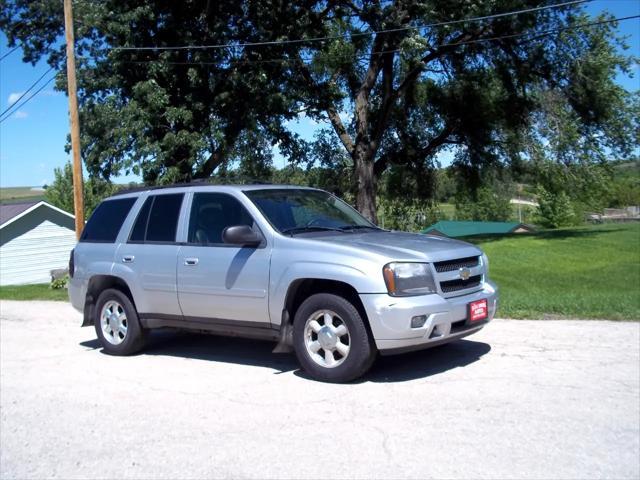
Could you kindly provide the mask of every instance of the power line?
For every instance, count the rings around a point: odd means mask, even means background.
[[[17,46],[13,48],[6,53],[1,56],[0,57],[0,61],[7,57],[8,56],[19,48],[20,48],[20,45],[17,45]]]
[[[605,24],[640,18],[640,15],[629,16],[574,25],[538,32],[525,32],[514,34],[483,38],[438,45],[431,48],[439,48],[495,41],[504,39],[531,36],[530,41],[564,31],[583,28]],[[50,78],[37,90],[20,104],[19,101],[40,82],[43,77],[50,72],[54,68],[50,68],[40,77],[9,107],[0,114],[0,123],[4,122],[17,110],[27,103],[37,95],[50,83],[55,79],[55,74]],[[298,59],[267,59],[265,60],[247,60],[246,63],[279,62],[283,62],[298,61]],[[167,64],[202,65],[215,65],[218,63],[212,62],[162,62]],[[390,50],[375,52],[363,58],[390,53],[398,53],[400,49]],[[150,63],[155,60],[147,60],[143,61],[129,61],[124,63],[140,64]]]
[[[319,37],[314,37],[306,39],[296,39],[255,42],[233,43],[209,45],[158,46],[146,47],[111,47],[111,51],[174,50],[213,49],[251,47],[303,43],[307,43],[365,36],[369,36],[384,33],[391,33],[403,31],[416,30],[463,23],[470,22],[475,22],[539,11],[591,2],[592,0],[573,0],[567,2],[544,6],[525,9],[489,15],[449,21],[437,22],[420,26],[412,26],[358,33]]]
[[[594,26],[612,23],[639,18],[640,18],[640,15],[635,15],[631,16],[621,17],[617,18],[567,26],[540,32],[524,32],[513,34],[478,39],[474,39],[466,41],[456,42],[450,44],[446,44],[435,47],[438,48],[449,46],[453,46],[480,43],[488,41],[492,41],[518,37],[531,36],[531,38],[525,40],[534,40],[551,35],[555,33]]]
[[[631,16],[622,17],[567,26],[538,32],[524,32],[499,36],[474,39],[464,41],[448,43],[432,46],[433,49],[473,44],[495,41],[512,38],[525,37],[530,36],[524,41],[531,41],[565,31],[586,28],[594,26],[612,23],[639,18],[640,14]],[[184,61],[166,62],[158,60],[142,60],[138,61],[123,61],[123,63],[138,64],[146,64],[158,61],[163,64],[172,65],[200,65],[204,66],[219,65],[219,62],[196,62]],[[244,60],[240,63],[248,64],[261,63],[281,63],[298,62],[300,59],[286,58],[272,59]],[[400,49],[393,49],[375,52],[355,58],[358,60],[362,60],[370,58],[375,55],[381,55],[389,53],[397,53],[403,51]]]
[[[4,114],[14,106],[28,93],[51,71],[54,69],[51,67],[41,75],[27,90],[23,92],[21,96],[16,100],[1,113],[0,112],[0,117],[4,116]]]
[[[54,74],[51,78],[46,81],[42,86],[31,95],[22,102],[21,104],[17,105],[17,102],[13,104],[11,108],[13,110],[9,112],[5,117],[0,119],[0,124],[10,118],[12,114],[26,104],[37,95],[55,79],[56,75]],[[7,111],[6,109],[0,117],[4,115]]]

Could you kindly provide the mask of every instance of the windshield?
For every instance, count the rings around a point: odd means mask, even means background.
[[[310,231],[333,230],[345,231],[358,228],[377,228],[347,204],[336,197],[326,192],[316,190],[294,189],[268,189],[264,190],[253,190],[244,192],[276,229],[282,233],[292,233]]]

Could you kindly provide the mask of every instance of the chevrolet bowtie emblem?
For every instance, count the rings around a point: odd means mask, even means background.
[[[459,275],[461,279],[465,281],[468,280],[471,274],[470,269],[466,267],[463,267],[459,269]]]

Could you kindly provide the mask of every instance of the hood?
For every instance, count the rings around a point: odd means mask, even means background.
[[[388,231],[367,231],[363,232],[316,236],[314,240],[366,250],[372,253],[387,257],[391,261],[395,260],[422,261],[439,261],[481,255],[482,251],[477,247],[468,243],[440,236]]]

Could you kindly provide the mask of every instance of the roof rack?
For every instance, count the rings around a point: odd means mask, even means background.
[[[186,182],[163,185],[151,186],[144,186],[128,188],[125,188],[112,194],[114,196],[146,191],[153,190],[159,190],[171,188],[197,186],[205,184],[209,185],[224,186],[249,185],[273,185],[272,182],[267,182],[253,179],[244,183],[231,184],[219,183],[215,183],[208,179],[194,179],[190,182]]]
[[[175,184],[171,184],[155,186],[144,186],[128,188],[125,188],[116,192],[111,195],[115,196],[127,194],[152,190],[159,190],[178,187],[183,187],[193,185],[192,183],[177,183]]]

